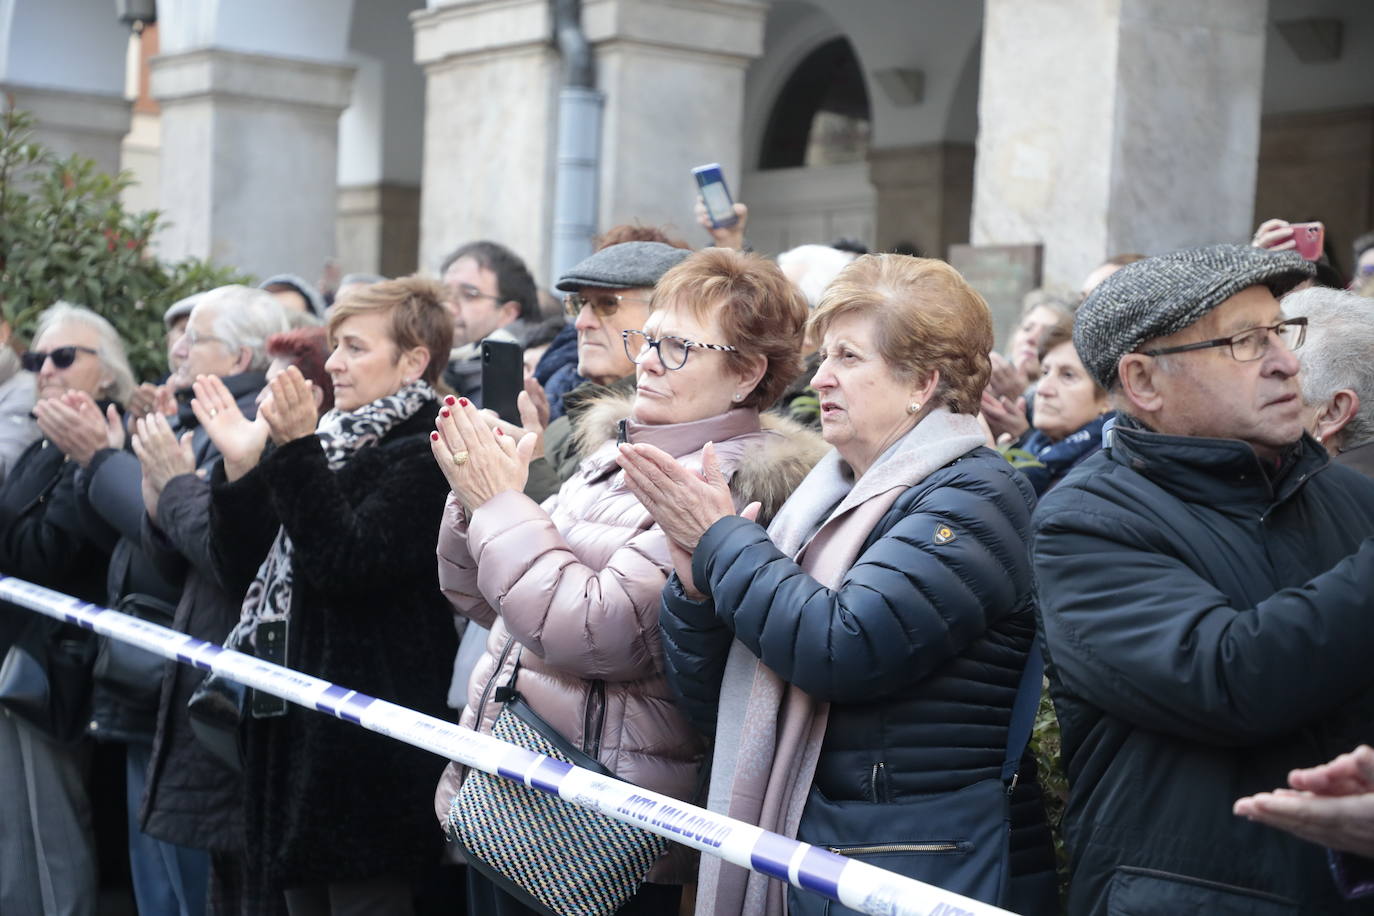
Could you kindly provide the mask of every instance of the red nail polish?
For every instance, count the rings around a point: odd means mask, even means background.
[[[436,432],[432,432],[430,437],[432,441],[439,441],[439,434]]]
[[[456,403],[456,399],[451,395],[445,397],[444,401],[448,406],[452,406]]]
[[[503,430],[499,428],[496,429],[496,433],[499,437],[500,436],[504,435]]]
[[[441,417],[450,417],[450,411],[446,408],[441,410]]]
[[[465,398],[459,398],[459,404],[464,407],[469,406],[469,401]]]

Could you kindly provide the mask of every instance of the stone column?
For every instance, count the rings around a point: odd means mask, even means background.
[[[1267,0],[1115,0],[986,0],[972,233],[974,245],[1044,243],[1046,283],[1076,289],[1085,275],[1107,256],[1125,252],[1157,253],[1189,245],[1249,238],[1257,167]]]
[[[169,224],[159,235],[159,249],[166,258],[207,257],[260,276],[291,271],[313,281],[334,249],[338,118],[350,98],[353,67],[213,49],[199,49],[155,58],[152,62],[151,93],[162,108],[161,202]]]
[[[733,193],[738,195],[743,171],[744,76],[751,61],[762,55],[767,4],[756,0],[723,0],[687,4],[665,0],[586,0],[584,26],[597,51],[598,85],[606,94],[600,187],[601,227],[637,220],[650,225],[667,224],[692,242],[704,240],[692,214],[697,190],[690,168],[710,162],[720,162]]]
[[[344,272],[369,272],[391,277],[405,276],[417,270],[417,260],[420,190],[413,186],[383,182],[365,186],[343,186],[338,189],[338,224],[336,230],[338,259]]]
[[[550,41],[551,27],[547,0],[457,0],[411,15],[415,31],[415,60],[426,72],[424,144],[420,210],[420,267],[436,271],[445,253],[466,242],[484,237],[506,245],[524,259],[542,283],[552,213],[553,161],[558,59]]]
[[[946,258],[951,244],[968,242],[974,170],[974,150],[972,144],[943,142],[895,149],[872,149],[868,155],[870,179],[876,191],[875,250],[886,251],[900,244],[913,244],[923,256]]]
[[[35,116],[34,139],[44,144],[60,157],[78,154],[94,160],[101,171],[114,175],[120,170],[121,144],[130,127],[132,103],[119,94],[95,93],[0,83],[0,110],[8,105],[7,98],[12,98],[15,108],[27,111]]]

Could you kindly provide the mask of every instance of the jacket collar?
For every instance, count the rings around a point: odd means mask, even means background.
[[[1106,449],[1112,461],[1131,468],[1184,501],[1222,505],[1271,506],[1286,501],[1310,478],[1330,463],[1325,449],[1306,433],[1284,452],[1277,467],[1267,469],[1251,447],[1241,440],[1162,434],[1149,429],[1133,418],[1120,414],[1109,434]]]
[[[649,444],[661,449],[676,459],[697,453],[709,442],[721,442],[741,436],[762,431],[758,412],[748,408],[736,408],[719,415],[687,423],[658,425],[638,423],[628,418],[624,418],[625,441],[636,444]],[[595,477],[619,469],[616,459],[619,449],[602,446],[587,459],[586,469]]]

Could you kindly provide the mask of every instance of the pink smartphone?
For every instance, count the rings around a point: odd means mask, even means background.
[[[1291,223],[1296,250],[1302,257],[1310,261],[1316,261],[1322,256],[1324,248],[1324,226],[1322,222]]]

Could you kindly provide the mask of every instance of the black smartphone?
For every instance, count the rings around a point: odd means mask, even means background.
[[[518,344],[506,341],[483,340],[481,344],[482,374],[482,407],[493,410],[506,422],[519,426],[518,396],[524,387],[523,348]]]
[[[736,225],[740,221],[733,208],[733,202],[724,178],[723,171],[717,162],[693,168],[693,173],[709,216],[715,228],[724,228]]]
[[[287,621],[279,619],[259,621],[254,638],[255,657],[283,666],[288,665],[287,644]],[[286,715],[286,699],[256,689],[252,691],[250,707],[252,718],[267,718]]]

